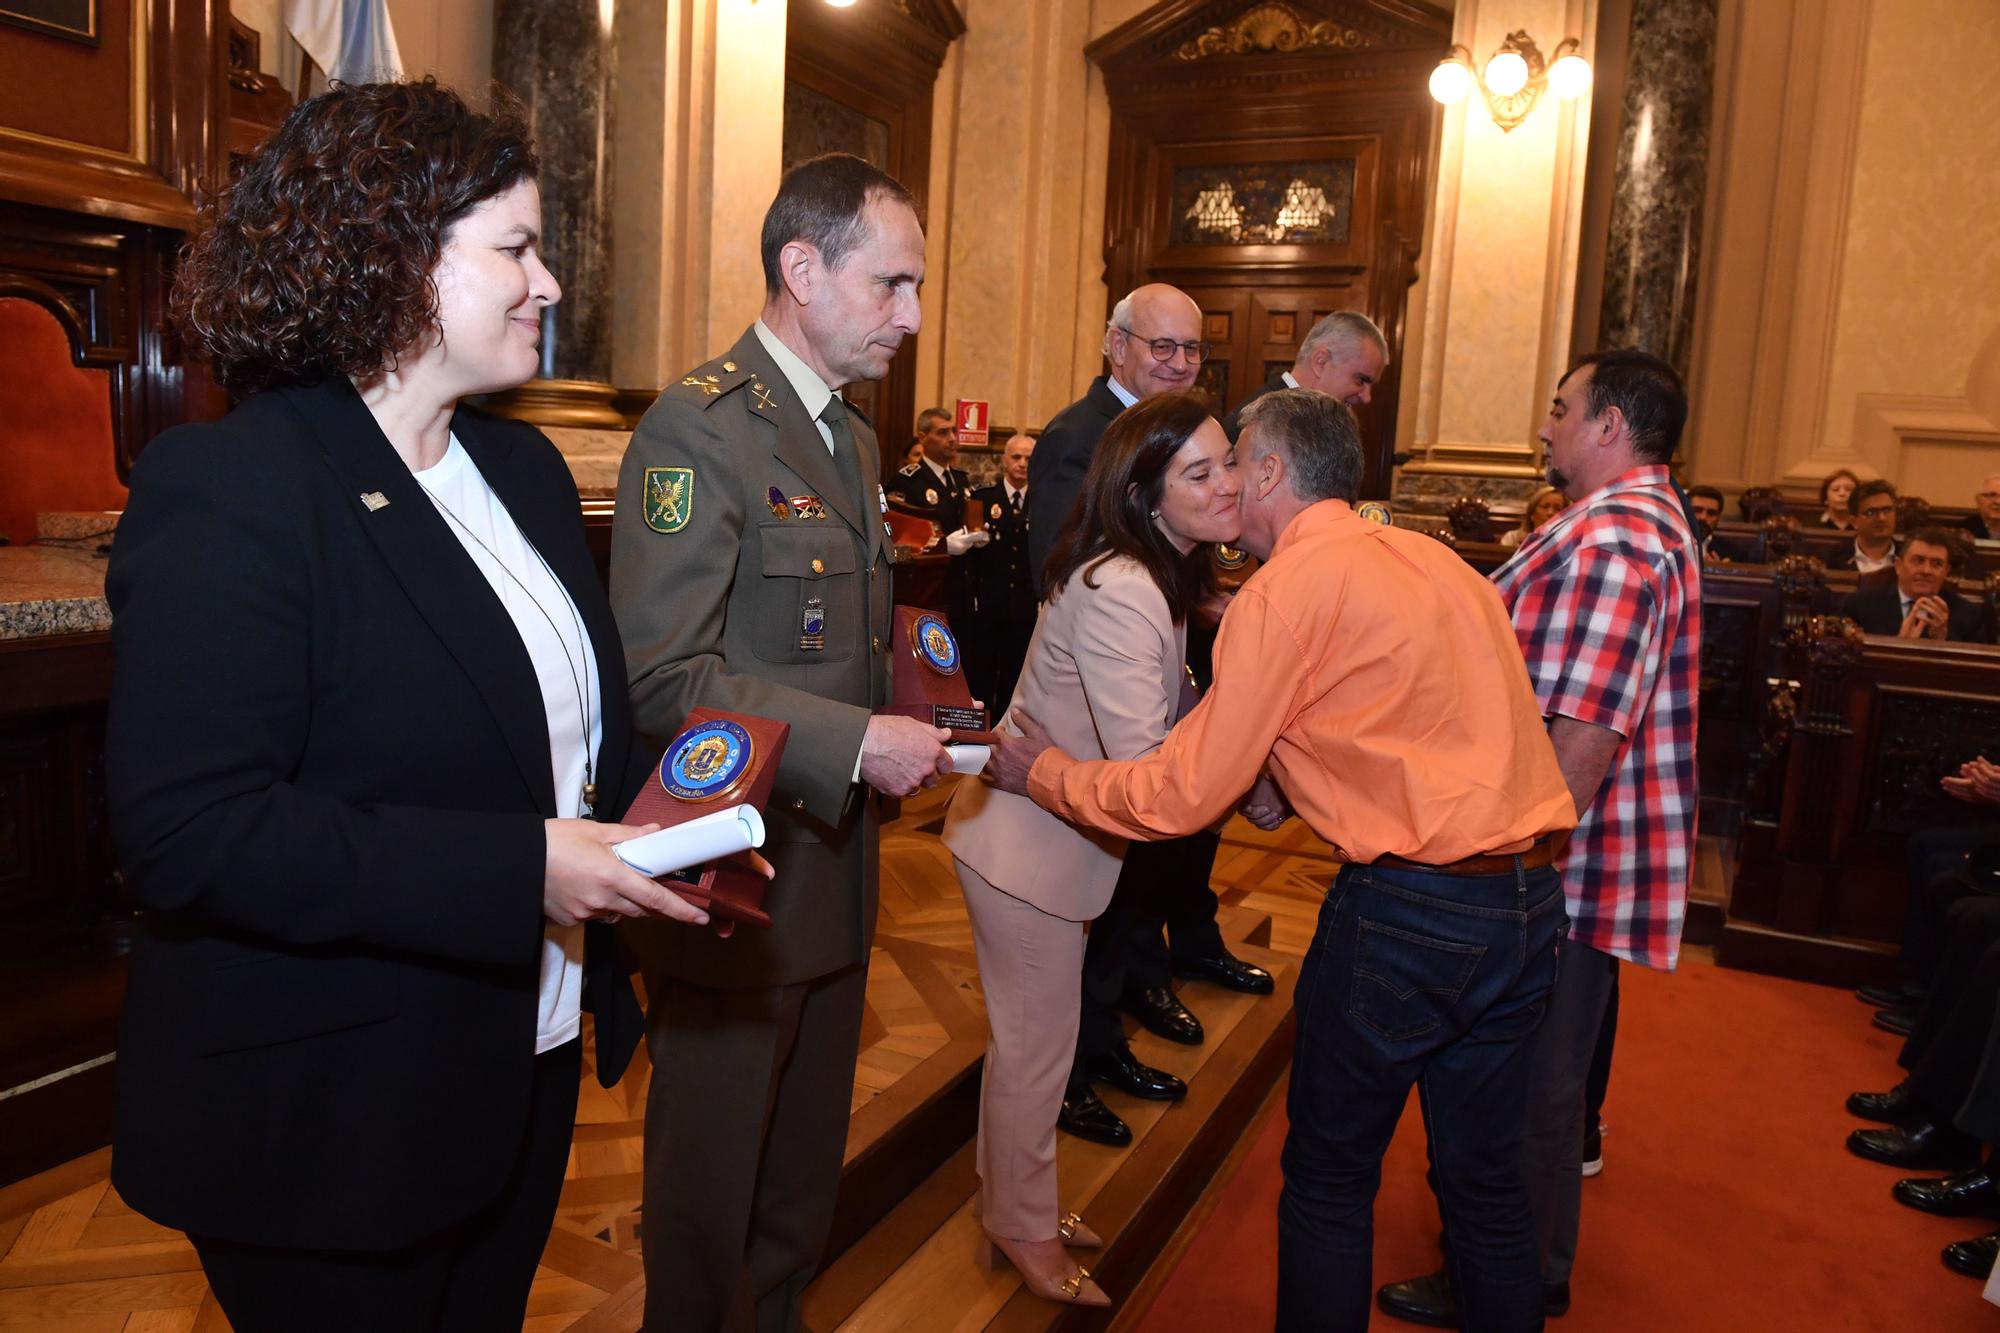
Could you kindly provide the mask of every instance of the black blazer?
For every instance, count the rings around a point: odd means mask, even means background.
[[[1861,589],[1842,602],[1841,614],[1854,621],[1868,634],[1894,636],[1899,633],[1903,619],[1899,588],[1892,582],[1877,587]],[[1949,607],[1947,637],[1950,642],[1971,643],[1989,643],[1988,617],[1984,609],[1947,592],[1943,597]]]
[[[972,491],[971,498],[985,510],[985,525],[992,538],[987,546],[970,552],[976,610],[988,621],[1034,624],[1038,606],[1028,565],[1029,501],[1024,500],[1018,516],[1010,509],[1003,481]]]
[[[1076,504],[1095,448],[1108,426],[1124,409],[1124,405],[1108,386],[1107,376],[1096,376],[1083,397],[1055,414],[1038,438],[1030,463],[1027,506],[1029,523],[1028,546],[1030,569],[1037,598],[1041,596],[1043,571],[1061,527]]]
[[[1245,407],[1263,396],[1290,387],[1281,374],[1272,376],[1229,411],[1222,422],[1225,432],[1232,443],[1239,439],[1241,431],[1241,415]]]
[[[556,813],[542,697],[530,659],[507,612],[351,387],[344,382],[258,394],[221,421],[167,431],[138,460],[107,574],[117,662],[107,732],[107,784],[114,835],[129,889],[143,909],[122,1018],[112,1181],[149,1218],[200,1234],[287,1247],[401,1248],[466,1216],[498,1193],[524,1137],[534,1061],[546,820]],[[452,427],[485,478],[578,604],[603,682],[599,815],[621,815],[648,758],[633,746],[619,636],[586,548],[576,489],[559,452],[533,428],[460,410]],[[586,1005],[596,1014],[598,1076],[615,1082],[639,1034],[639,1015],[606,926],[587,929]]]

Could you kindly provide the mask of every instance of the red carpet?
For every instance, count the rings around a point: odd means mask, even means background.
[[[2000,1223],[1927,1217],[1892,1202],[1888,1189],[1901,1172],[1852,1157],[1842,1143],[1856,1122],[1841,1105],[1849,1091],[1885,1089],[1898,1081],[1897,1040],[1870,1027],[1868,1011],[1847,992],[1688,962],[1675,976],[1624,969],[1618,1044],[1606,1108],[1605,1173],[1584,1183],[1584,1214],[1570,1315],[1549,1325],[1559,1333],[1654,1331],[1919,1330],[1930,1333],[2000,1329],[2000,1309],[1980,1300],[1980,1284],[1943,1268],[1937,1251]],[[1274,1311],[1278,1156],[1284,1130],[1282,1110],[1274,1115],[1140,1325],[1142,1333],[1270,1328]],[[1425,1185],[1422,1125],[1413,1096],[1389,1153],[1376,1209],[1376,1282],[1427,1271],[1437,1262],[1435,1206]],[[1412,1328],[1377,1312],[1377,1330]]]

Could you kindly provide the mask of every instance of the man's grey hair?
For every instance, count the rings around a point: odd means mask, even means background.
[[[1108,358],[1112,333],[1130,326],[1132,315],[1132,296],[1128,293],[1115,304],[1108,319],[1102,345],[1102,352]]]
[[[1254,434],[1255,452],[1247,462],[1275,452],[1282,457],[1293,495],[1308,502],[1334,498],[1351,502],[1357,497],[1364,464],[1357,424],[1351,408],[1331,395],[1308,389],[1283,389],[1256,398],[1241,409],[1239,441]]]
[[[1364,342],[1373,344],[1387,361],[1389,351],[1385,336],[1373,320],[1359,312],[1342,310],[1327,315],[1314,326],[1300,345],[1295,359],[1296,363],[1304,363],[1320,348],[1327,347],[1336,361],[1347,360]]]

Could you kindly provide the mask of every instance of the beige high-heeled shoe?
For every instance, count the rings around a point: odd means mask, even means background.
[[[1103,1243],[1100,1237],[1086,1225],[1080,1215],[1070,1212],[1063,1215],[1058,1221],[1058,1237],[1067,1248],[1096,1249],[1101,1248]]]
[[[1030,1265],[1024,1264],[1014,1242],[985,1233],[979,1248],[979,1261],[988,1269],[997,1271],[1004,1266],[1010,1266],[1020,1273],[1024,1286],[1034,1295],[1053,1302],[1106,1308],[1112,1304],[1109,1297],[1091,1277],[1088,1270],[1079,1265],[1069,1274],[1059,1277],[1054,1274],[1038,1272]]]

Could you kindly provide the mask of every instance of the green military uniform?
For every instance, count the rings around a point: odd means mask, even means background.
[[[778,872],[765,900],[774,924],[719,937],[709,928],[658,922],[626,925],[623,935],[647,972],[653,1079],[647,1116],[644,1228],[649,1328],[717,1328],[748,1292],[760,1330],[796,1327],[798,1300],[824,1242],[842,1157],[877,894],[877,805],[852,778],[870,714],[889,700],[890,579],[876,438],[863,417],[849,410],[853,455],[837,459],[754,328],[728,352],[667,387],[639,424],[621,468],[610,580],[638,730],[662,746],[698,705],[780,719],[792,727],[776,780],[764,850]]]

